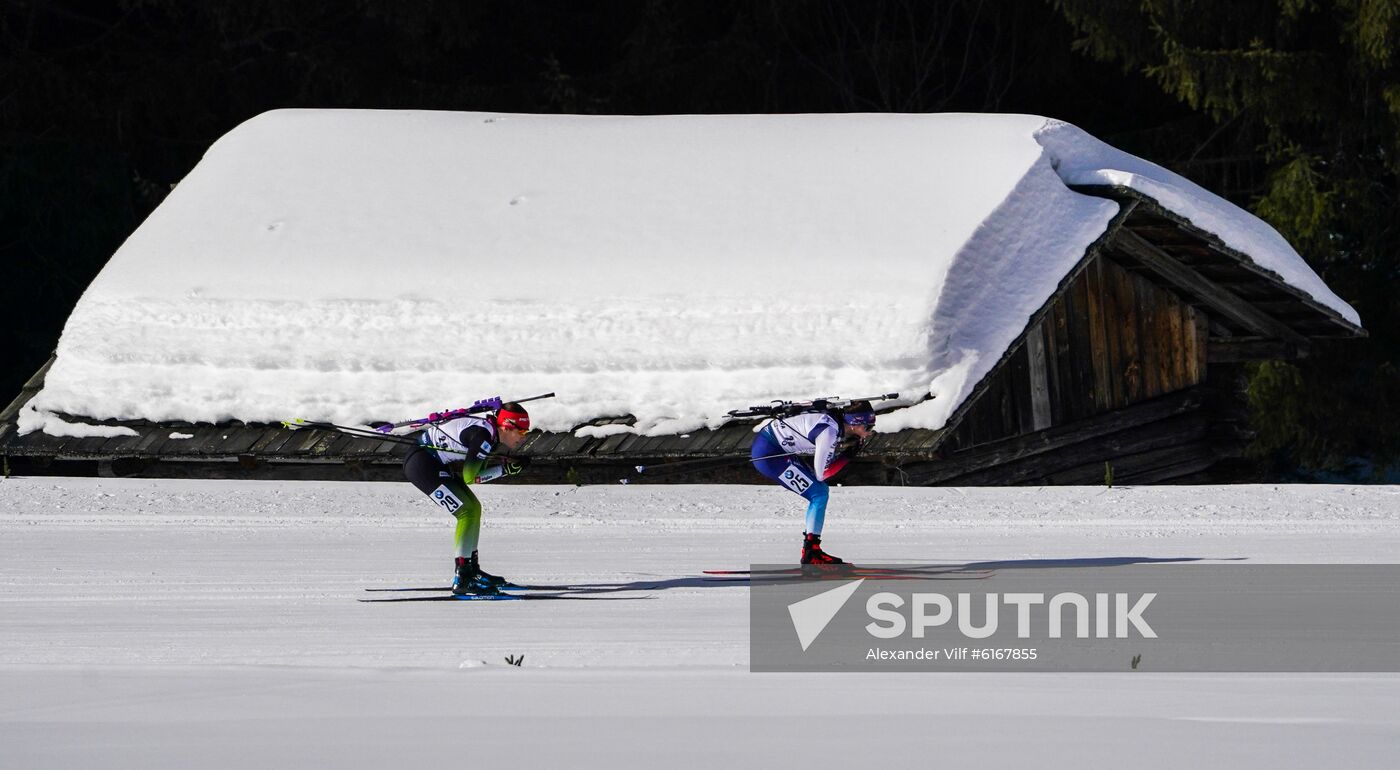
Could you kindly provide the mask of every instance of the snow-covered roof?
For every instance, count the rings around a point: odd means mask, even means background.
[[[1003,354],[1119,209],[1112,200],[1073,192],[1067,185],[1111,184],[1139,190],[1354,323],[1359,319],[1267,224],[1171,172],[1105,145],[1069,124],[1025,115],[885,114],[605,117],[396,111],[279,110],[252,119],[223,137],[111,259],[70,316],[44,387],[21,419],[22,431],[55,411],[100,418],[254,422],[299,417],[348,423],[407,418],[483,397],[559,393],[531,409],[540,427],[559,430],[598,416],[634,414],[639,432],[668,433],[717,424],[727,410],[772,399],[899,392],[911,401],[930,393],[938,398],[882,419],[881,429],[939,428]]]

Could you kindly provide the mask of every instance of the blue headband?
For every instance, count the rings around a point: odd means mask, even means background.
[[[849,413],[843,414],[843,420],[847,425],[862,426],[873,426],[876,421],[876,416],[874,412],[859,412],[855,413]]]

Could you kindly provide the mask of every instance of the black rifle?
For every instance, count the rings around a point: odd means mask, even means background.
[[[870,397],[846,399],[838,397],[826,397],[803,401],[774,401],[767,405],[751,406],[746,409],[732,410],[727,413],[731,418],[763,417],[776,418],[788,417],[806,412],[818,411],[839,410],[859,401],[872,402],[899,398],[899,393],[889,393]]]

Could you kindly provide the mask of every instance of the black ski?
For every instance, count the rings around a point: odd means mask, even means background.
[[[615,597],[583,596],[566,593],[546,593],[504,594],[494,595],[471,595],[467,596],[443,595],[383,598],[364,598],[356,600],[363,603],[408,602],[445,601],[502,601],[525,600],[594,600],[598,601],[640,599],[649,597]]]

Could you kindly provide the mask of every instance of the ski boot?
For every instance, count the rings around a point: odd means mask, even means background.
[[[473,551],[471,561],[475,566],[477,575],[482,579],[494,586],[499,588],[504,587],[514,587],[506,578],[488,573],[481,568],[479,563],[478,552]]]
[[[456,576],[453,583],[452,592],[453,596],[492,596],[501,594],[500,590],[480,573],[475,557],[470,558],[456,557]]]
[[[801,563],[804,572],[822,572],[848,570],[851,566],[838,557],[827,553],[821,549],[821,539],[819,535],[804,532],[804,539],[801,556]]]

